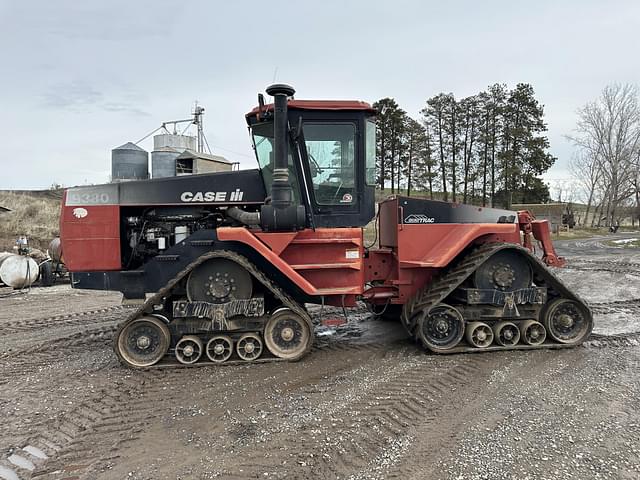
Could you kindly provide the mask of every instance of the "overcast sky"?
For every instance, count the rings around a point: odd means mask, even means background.
[[[408,1],[205,1],[0,1],[0,188],[43,188],[57,182],[67,185],[107,182],[110,171],[110,150],[128,141],[136,141],[164,121],[188,116],[195,100],[206,107],[205,133],[214,152],[253,168],[254,162],[243,116],[256,102],[256,95],[274,80],[294,85],[299,99],[357,99],[372,102],[389,95],[415,118],[427,98],[439,92],[453,92],[458,98],[473,94],[493,83],[531,82],[545,109],[552,152],[559,160],[546,178],[565,178],[572,147],[563,137],[574,129],[576,109],[596,96],[608,82],[640,82],[640,1]],[[150,141],[141,145],[151,151]]]

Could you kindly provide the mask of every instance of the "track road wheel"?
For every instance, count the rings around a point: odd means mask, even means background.
[[[525,320],[520,326],[520,335],[523,342],[529,345],[540,345],[545,342],[546,336],[546,331],[543,325],[536,321],[532,320]]]
[[[480,322],[470,322],[466,328],[466,341],[472,346],[478,348],[486,348],[493,342],[494,336],[493,330],[486,323]]]
[[[532,283],[532,272],[531,267],[527,259],[519,251],[506,249],[497,252],[484,262],[474,273],[474,283],[476,288],[506,291],[512,291],[530,287]]]
[[[282,308],[277,310],[268,320],[264,331],[264,339],[266,346],[271,353],[277,357],[289,360],[297,360],[307,353],[311,346],[312,340],[312,332],[311,327],[305,319],[290,309],[286,308]]]
[[[418,320],[418,336],[425,347],[435,352],[448,350],[456,346],[462,338],[465,330],[463,317],[457,309],[449,305],[441,303],[432,308],[426,315],[424,312]]]
[[[519,342],[520,338],[520,331],[514,323],[510,322],[502,321],[504,322],[499,322],[494,325],[493,330],[495,341],[498,344],[502,346],[514,346]]]
[[[213,362],[218,363],[222,363],[228,360],[231,356],[233,352],[233,343],[232,339],[226,336],[215,336],[209,340],[206,346],[206,356]]]
[[[582,305],[572,300],[559,298],[553,301],[546,307],[543,316],[543,321],[549,335],[555,340],[564,344],[577,344],[582,342],[590,333],[592,329],[592,317],[589,311],[585,309]]]
[[[176,358],[180,363],[189,365],[198,361],[203,353],[203,345],[201,340],[197,336],[189,335],[181,338],[176,345],[175,350],[175,354]]]
[[[120,360],[130,366],[139,368],[151,366],[161,360],[168,350],[170,343],[170,332],[167,326],[161,319],[151,316],[146,316],[137,319],[128,324],[119,332],[115,345],[115,350]]]
[[[231,260],[223,258],[213,258],[197,266],[189,275],[186,286],[187,296],[190,301],[204,301],[217,304],[229,302],[234,299],[251,299],[253,287],[251,276],[247,270],[239,264]]]
[[[253,361],[260,357],[263,347],[262,342],[257,334],[249,333],[242,336],[238,341],[236,345],[236,352],[241,359],[247,361]]]

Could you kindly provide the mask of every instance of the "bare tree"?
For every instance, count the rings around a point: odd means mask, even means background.
[[[591,208],[597,195],[596,191],[600,183],[602,176],[602,163],[598,161],[597,157],[593,156],[589,152],[581,151],[576,154],[570,162],[569,167],[572,174],[573,178],[577,180],[578,186],[583,190],[586,207],[585,215],[583,225],[587,224]]]
[[[587,104],[578,111],[577,135],[569,138],[582,150],[584,155],[591,157],[596,164],[595,168],[600,172],[598,183],[603,195],[603,203],[600,209],[600,216],[604,216],[609,225],[615,222],[619,216],[617,210],[622,206],[636,193],[637,187],[638,156],[640,149],[640,105],[638,88],[630,84],[613,84],[604,88],[599,98]]]

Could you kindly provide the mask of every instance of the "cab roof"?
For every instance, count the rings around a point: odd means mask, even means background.
[[[334,111],[339,110],[365,111],[375,115],[376,111],[369,103],[360,101],[350,100],[288,100],[288,109],[307,110],[330,110]],[[256,107],[245,115],[247,117],[251,117],[260,113],[260,107]],[[273,111],[273,104],[266,104],[264,107],[264,111]]]

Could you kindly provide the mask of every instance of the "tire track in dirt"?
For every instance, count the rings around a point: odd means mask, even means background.
[[[571,259],[565,268],[572,270],[587,271],[603,271],[615,273],[640,275],[640,263],[630,262],[605,261],[581,259]]]
[[[28,443],[42,450],[49,457],[46,462],[38,462],[34,472],[21,472],[24,478],[41,478],[52,479],[63,478],[72,474],[80,478],[90,478],[93,473],[108,468],[108,463],[118,457],[120,449],[144,431],[146,425],[169,407],[181,404],[182,386],[192,377],[183,370],[161,368],[142,371],[123,370],[128,378],[119,379],[98,390],[96,394],[80,403],[72,412],[53,422],[37,435],[30,437]],[[323,357],[355,352],[368,358],[372,355],[379,356],[385,345],[375,344],[352,345],[334,343],[317,347],[315,355]],[[215,369],[225,378],[233,376],[236,369],[231,368]],[[326,372],[322,373],[316,379],[326,378]],[[193,372],[203,370],[184,367]],[[304,387],[292,385],[294,389]],[[342,368],[339,362],[335,368]]]
[[[41,330],[44,328],[55,328],[78,325],[82,325],[88,323],[96,323],[95,316],[107,313],[120,312],[124,315],[130,307],[120,306],[108,307],[81,312],[53,316],[33,319],[21,320],[16,320],[0,323],[0,335],[10,334],[20,332],[27,332],[33,330]]]
[[[455,388],[462,388],[475,381],[488,357],[474,355],[444,358],[424,355],[417,347],[411,349],[405,345],[397,344],[389,349],[393,352],[379,360],[379,367],[385,370],[384,379],[367,389],[365,384],[352,387],[356,390],[363,389],[354,395],[354,400],[324,411],[320,410],[309,412],[310,420],[295,428],[297,435],[290,435],[288,429],[270,440],[279,446],[278,450],[266,452],[262,449],[253,449],[233,470],[223,472],[231,478],[256,478],[266,473],[277,478],[345,478],[364,470],[377,458],[382,458],[395,446],[407,447],[411,442],[409,434],[413,425],[436,421],[437,417],[437,400],[448,395]],[[405,358],[406,362],[398,362],[398,357],[410,352],[415,354]],[[317,423],[313,420],[319,417],[325,421]]]

